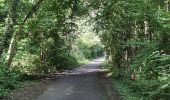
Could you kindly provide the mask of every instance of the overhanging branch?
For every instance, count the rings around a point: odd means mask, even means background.
[[[39,0],[36,4],[32,6],[31,10],[25,17],[22,23],[22,26],[32,15],[32,14],[38,10],[38,8],[40,5],[44,0]]]

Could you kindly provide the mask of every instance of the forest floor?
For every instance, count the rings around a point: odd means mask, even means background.
[[[39,83],[30,87],[29,88],[19,92],[17,92],[11,97],[13,97],[12,100],[120,100],[120,98],[117,94],[112,87],[112,83],[108,81],[110,80],[104,76],[103,78],[104,74],[102,74],[108,71],[99,68],[99,67],[104,60],[103,58],[99,58],[91,61],[90,63],[82,65],[81,66],[70,71],[66,71],[57,75],[56,78],[50,79],[49,80],[47,79],[42,82]]]

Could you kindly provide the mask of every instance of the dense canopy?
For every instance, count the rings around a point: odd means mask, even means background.
[[[168,100],[170,97],[170,0],[0,0],[0,96],[4,96],[7,95],[9,91],[16,89],[18,87],[16,83],[21,83],[26,80],[28,75],[37,74],[50,74],[55,73],[64,69],[69,69],[78,64],[87,62],[89,59],[104,55],[106,56],[107,61],[104,65],[112,71],[113,78],[117,80],[122,80],[121,83],[127,85],[135,96],[124,96],[125,100],[149,100]],[[118,91],[122,93],[124,91]]]

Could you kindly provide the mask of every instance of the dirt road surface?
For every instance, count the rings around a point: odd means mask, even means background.
[[[42,94],[38,96],[35,100],[107,100],[104,87],[103,86],[101,82],[99,76],[98,78],[97,72],[100,71],[99,66],[104,60],[103,58],[100,58],[93,60],[88,64],[83,65],[71,71],[65,72],[66,76],[63,76],[58,79],[55,80]]]

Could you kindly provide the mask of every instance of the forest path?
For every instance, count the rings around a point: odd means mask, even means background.
[[[93,60],[88,64],[86,64],[74,69],[74,70],[67,72],[68,75],[61,77],[58,79],[47,88],[47,90],[42,93],[36,100],[106,100],[106,96],[104,87],[103,86],[99,76],[97,74],[98,71],[100,71],[99,66],[104,60],[103,58],[99,58],[94,60]]]

